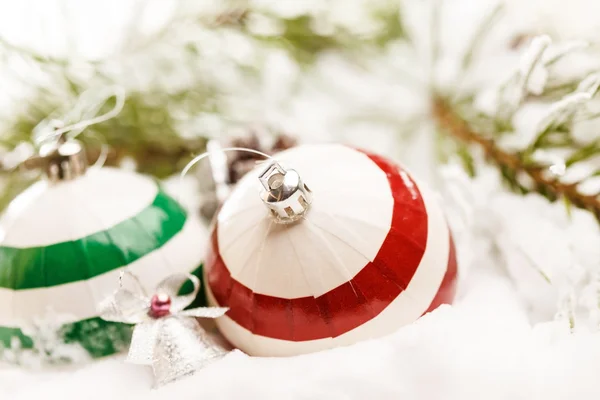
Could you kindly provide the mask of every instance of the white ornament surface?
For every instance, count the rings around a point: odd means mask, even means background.
[[[39,181],[15,199],[7,209],[0,222],[0,244],[13,247],[30,247],[41,246],[78,239],[109,228],[135,215],[151,204],[157,193],[157,185],[151,178],[135,173],[113,168],[105,167],[89,169],[85,175],[74,180],[51,184],[46,181]]]
[[[374,259],[390,228],[394,203],[386,174],[364,154],[343,145],[307,145],[277,154],[277,159],[283,165],[295,169],[315,195],[309,211],[301,222],[290,226],[282,226],[275,223],[259,197],[260,185],[258,178],[264,167],[257,168],[243,178],[223,207],[218,218],[218,233],[220,252],[233,277],[241,283],[259,293],[284,298],[294,298],[306,296],[318,296],[348,281],[362,269],[367,262]]]

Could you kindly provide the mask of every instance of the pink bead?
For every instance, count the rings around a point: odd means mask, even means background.
[[[170,313],[171,302],[171,298],[167,295],[163,293],[153,295],[151,299],[150,311],[149,312],[150,316],[154,318],[160,318],[165,316]]]

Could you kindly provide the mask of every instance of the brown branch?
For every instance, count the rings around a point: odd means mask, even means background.
[[[544,173],[547,168],[537,165],[533,165],[524,161],[521,154],[507,152],[498,147],[493,140],[485,137],[473,130],[466,121],[454,112],[446,100],[442,98],[435,98],[433,104],[433,115],[438,124],[443,130],[454,138],[466,144],[480,146],[488,160],[500,167],[507,168],[516,173],[525,173],[535,184],[535,190],[543,194],[550,195],[553,199],[564,198],[577,207],[588,210],[600,221],[600,195],[587,195],[580,193],[577,189],[577,183],[569,184],[563,183],[555,178]]]

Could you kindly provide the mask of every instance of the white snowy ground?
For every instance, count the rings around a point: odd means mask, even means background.
[[[319,353],[291,358],[253,358],[236,351],[193,376],[156,390],[151,390],[152,372],[144,367],[123,364],[121,359],[108,359],[78,370],[46,373],[28,373],[8,370],[0,372],[0,398],[14,400],[46,399],[79,400],[226,399],[446,399],[528,399],[600,399],[598,376],[600,369],[600,334],[571,334],[552,323],[538,325],[534,328],[529,324],[514,290],[506,280],[491,273],[472,275],[463,287],[461,299],[453,306],[444,306],[391,336]]]

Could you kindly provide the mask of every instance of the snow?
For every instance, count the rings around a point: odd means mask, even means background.
[[[600,335],[583,332],[569,335],[567,327],[557,321],[531,326],[515,291],[507,279],[489,271],[471,276],[463,285],[461,299],[453,306],[445,306],[387,337],[318,353],[290,358],[253,358],[236,351],[194,375],[156,390],[150,389],[152,382],[151,371],[143,367],[125,364],[119,358],[100,361],[80,369],[45,372],[2,371],[0,375],[0,399],[23,400],[40,398],[68,400],[92,400],[214,399],[399,399],[559,399],[597,399],[600,394],[596,373],[600,367]]]

